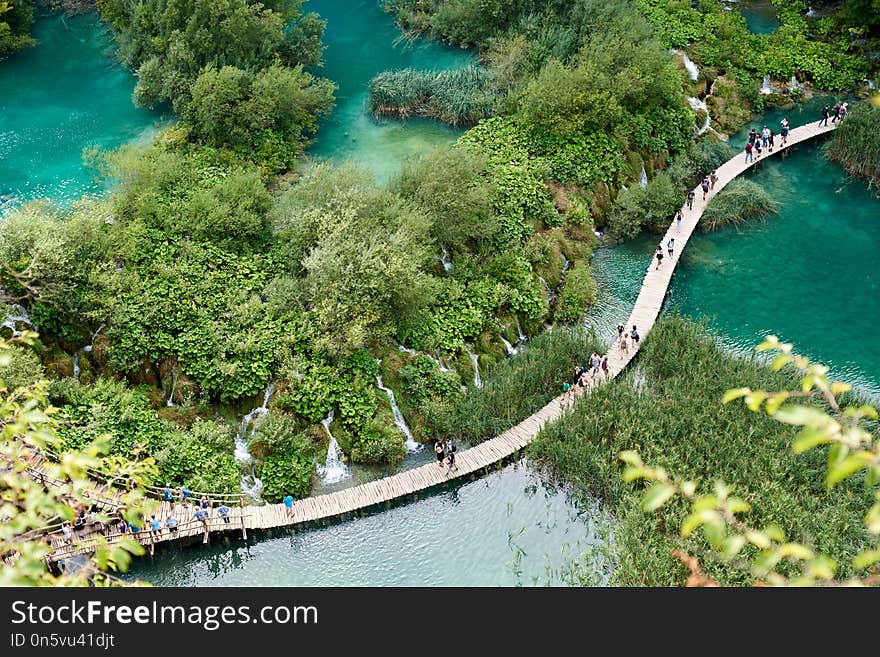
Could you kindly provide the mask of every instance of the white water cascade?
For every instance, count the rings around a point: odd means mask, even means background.
[[[172,373],[172,383],[168,398],[166,401],[166,406],[171,407],[176,406],[173,400],[175,389],[176,389],[179,376],[179,367],[176,363],[172,368],[171,375]]]
[[[800,89],[801,85],[798,81],[796,77],[797,76],[792,75],[790,82],[790,88],[791,92],[793,92]]]
[[[764,76],[762,81],[762,85],[758,92],[764,95],[768,95],[774,93],[773,89],[770,85],[770,78],[769,74]]]
[[[509,341],[504,338],[504,336],[499,336],[500,340],[502,341],[505,346],[507,355],[509,357],[514,357],[517,353],[517,348],[512,345]]]
[[[697,81],[699,77],[699,68],[697,64],[690,59],[684,51],[672,49],[671,52],[681,55],[685,69],[687,70],[692,81]]]
[[[517,316],[516,321],[516,325],[518,337],[518,344],[521,344],[529,340],[522,330]]]
[[[11,305],[12,312],[7,313],[2,323],[0,323],[0,330],[7,328],[11,331],[13,339],[19,337],[23,334],[18,328],[18,323],[22,323],[28,327],[33,328],[33,323],[24,307],[18,304]]]
[[[648,179],[646,171],[643,163],[642,165],[639,178],[639,185],[641,189],[645,189],[648,184]]]
[[[441,249],[441,256],[440,260],[446,273],[452,273],[453,265],[450,259],[449,253],[445,246]]]
[[[334,418],[334,413],[332,409],[327,417],[322,420],[321,423],[330,439],[326,460],[324,466],[318,466],[318,473],[324,483],[329,484],[336,483],[352,475],[349,466],[344,462],[344,453],[330,430],[330,426]]]
[[[466,343],[463,348],[468,354],[473,366],[474,370],[474,386],[477,388],[482,388],[483,384],[480,374],[478,358],[476,354],[471,350]]]
[[[424,446],[415,440],[396,401],[394,393],[390,388],[385,387],[380,373],[376,377],[378,388],[384,392],[388,396],[395,424],[401,432],[405,438],[405,447],[408,453],[412,453],[420,450]]]
[[[79,379],[80,374],[81,370],[79,363],[79,359],[80,351],[75,351],[72,357],[73,375],[74,379]]]
[[[258,501],[262,500],[260,496],[263,489],[262,481],[256,476],[253,465],[253,459],[248,450],[248,443],[255,430],[254,424],[255,420],[268,414],[268,402],[275,388],[276,382],[271,382],[265,391],[262,405],[255,408],[244,416],[234,440],[235,444],[234,458],[242,467],[243,473],[241,481],[241,487],[243,492]]]
[[[695,136],[701,135],[710,129],[710,123],[711,121],[708,108],[705,102],[695,97],[689,97],[688,102],[694,111],[701,111],[705,113],[705,120],[703,125],[695,131]]]

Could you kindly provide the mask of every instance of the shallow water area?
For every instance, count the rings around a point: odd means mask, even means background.
[[[5,198],[9,207],[23,201],[46,196],[67,204],[85,194],[101,193],[105,189],[83,162],[83,150],[93,146],[105,149],[116,148],[128,142],[149,139],[163,118],[162,113],[135,107],[131,100],[136,78],[115,59],[112,49],[112,38],[96,14],[92,12],[78,16],[45,15],[38,18],[32,30],[38,44],[0,63],[0,163],[0,199]]]
[[[581,555],[602,542],[609,521],[596,509],[580,510],[564,491],[549,486],[523,462],[472,481],[454,484],[410,502],[361,517],[258,540],[230,539],[228,545],[214,537],[210,546],[165,549],[154,557],[137,560],[127,578],[139,577],[162,586],[474,586],[567,584],[573,571],[578,583],[605,583],[608,575],[603,566],[578,566]]]
[[[370,114],[368,106],[368,86],[373,77],[384,70],[411,68],[422,70],[446,70],[476,62],[474,55],[465,50],[449,47],[437,42],[419,38],[413,41],[403,40],[391,14],[385,13],[376,0],[364,0],[357,2],[340,2],[336,0],[309,0],[304,9],[317,12],[326,20],[324,66],[319,73],[337,83],[336,106],[330,116],[324,121],[309,153],[319,159],[328,159],[337,163],[348,159],[372,171],[379,182],[388,181],[408,159],[433,147],[453,143],[463,131],[451,128],[440,122],[417,117],[404,122],[389,118],[376,119]]]

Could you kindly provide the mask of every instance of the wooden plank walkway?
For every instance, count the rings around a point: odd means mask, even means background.
[[[206,524],[201,521],[182,522],[176,533],[164,528],[155,536],[145,531],[137,538],[152,550],[155,544],[200,535],[207,543],[211,532],[226,531],[263,530],[318,521],[377,506],[477,473],[516,454],[534,439],[544,425],[557,419],[564,413],[568,403],[558,396],[533,415],[496,437],[457,454],[455,470],[451,473],[435,462],[394,475],[336,492],[296,501],[291,515],[281,504],[233,508],[229,523],[224,523],[214,512]],[[635,323],[642,338],[646,337],[657,320],[680,255],[694,231],[708,202],[731,181],[756,164],[797,144],[834,130],[836,124],[820,127],[814,122],[790,130],[786,146],[781,146],[781,138],[776,137],[777,147],[754,162],[746,163],[744,153],[740,152],[716,171],[718,179],[704,202],[700,186],[695,189],[696,196],[692,209],[683,208],[681,226],[673,222],[659,243],[663,245],[664,258],[659,270],[652,254],[637,300],[625,325],[628,332]],[[623,351],[615,344],[609,350],[609,380],[621,373],[638,352],[638,344]],[[55,541],[54,560],[93,550],[95,539],[86,539],[67,546]],[[669,238],[675,238],[674,256],[669,258],[665,247]],[[119,537],[111,533],[106,539],[112,543]]]

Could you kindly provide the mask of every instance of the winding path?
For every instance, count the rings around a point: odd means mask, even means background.
[[[163,528],[157,537],[143,531],[137,538],[152,551],[157,543],[198,536],[207,544],[211,532],[258,530],[289,526],[337,517],[391,502],[481,471],[516,454],[535,438],[544,424],[556,420],[562,415],[567,404],[558,396],[536,413],[499,435],[458,454],[456,460],[457,469],[451,473],[434,462],[384,478],[331,493],[296,501],[291,515],[282,504],[231,508],[228,524],[213,512],[209,521],[182,521],[176,533]],[[696,198],[691,209],[683,208],[681,225],[671,224],[660,242],[664,248],[664,260],[659,270],[652,254],[637,300],[625,325],[628,331],[635,323],[642,338],[647,336],[657,319],[678,260],[711,198],[731,181],[756,164],[797,144],[834,130],[835,124],[819,127],[817,121],[790,130],[786,146],[765,154],[755,162],[746,164],[743,151],[717,169],[718,180],[704,202],[701,188],[695,188]],[[617,376],[637,354],[638,346],[630,347],[626,352],[613,345],[609,351],[609,379]],[[55,560],[90,551],[95,542],[87,538],[67,546],[53,538],[54,551],[51,558]],[[668,257],[665,248],[669,237],[675,240],[674,257]],[[157,516],[163,518],[169,509],[165,502]],[[108,539],[112,543],[118,536],[111,533]]]

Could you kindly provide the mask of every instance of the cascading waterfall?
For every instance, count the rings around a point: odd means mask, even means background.
[[[505,339],[504,336],[499,336],[500,340],[502,341],[505,346],[507,355],[509,357],[514,357],[517,353],[517,348],[513,346],[510,342]]]
[[[670,52],[681,55],[684,66],[688,72],[692,81],[697,81],[699,77],[699,68],[687,55],[684,51],[672,49]]]
[[[453,265],[450,259],[449,253],[445,246],[441,249],[441,256],[440,260],[446,273],[452,273]]]
[[[18,304],[11,304],[12,313],[8,312],[0,325],[0,329],[6,328],[10,329],[13,338],[21,337],[22,331],[18,329],[19,322],[30,328],[34,327],[33,323],[24,307]]]
[[[569,269],[571,264],[564,254],[560,254],[562,262],[561,270],[561,274],[563,278]],[[644,173],[644,166],[643,171]]]
[[[528,340],[527,336],[523,333],[518,317],[516,317],[516,326],[518,337],[518,344],[522,344]]]
[[[796,77],[797,76],[792,75],[790,82],[790,87],[792,92],[800,89],[802,87],[801,86]]]
[[[330,426],[334,419],[334,412],[332,408],[327,417],[322,420],[321,423],[330,439],[326,460],[324,466],[318,466],[318,473],[324,484],[330,484],[338,482],[350,476],[351,472],[348,466],[344,461],[344,453],[330,430]]]
[[[78,350],[71,356],[73,367],[73,377],[79,379],[81,368],[79,362],[80,358],[80,354],[87,353],[92,353],[95,341],[100,332],[105,328],[106,324],[102,323],[91,335],[91,342]]]
[[[396,401],[394,393],[390,388],[385,387],[380,373],[376,377],[378,388],[384,392],[388,396],[395,424],[401,432],[405,438],[405,447],[408,452],[412,453],[420,450],[424,446],[415,440]]]
[[[238,431],[235,437],[235,445],[234,458],[241,465],[243,472],[241,483],[242,492],[261,502],[260,496],[263,489],[262,481],[255,474],[253,463],[253,459],[248,450],[248,443],[255,429],[253,425],[256,419],[268,414],[268,402],[275,388],[276,382],[271,382],[265,391],[262,405],[255,408],[243,417]]]
[[[769,74],[763,77],[761,89],[760,87],[759,92],[764,95],[768,95],[774,93],[773,89],[770,85],[770,78]]]
[[[711,120],[707,106],[705,102],[695,97],[689,97],[688,101],[693,110],[698,112],[701,111],[705,113],[705,120],[703,125],[695,131],[695,136],[701,135],[710,129],[710,124]]]
[[[641,189],[645,189],[648,184],[648,179],[646,171],[644,164],[642,164],[639,180],[639,185]]]
[[[468,354],[473,366],[474,370],[474,386],[477,388],[483,388],[482,380],[480,374],[478,359],[477,355],[471,350],[466,343],[463,347]]]
[[[433,355],[403,346],[395,341],[395,343],[399,351],[413,356],[422,355],[427,357],[435,361],[442,372],[451,372],[452,370],[448,367],[445,364],[440,356],[438,351],[437,355]]]
[[[75,351],[72,357],[73,371],[73,378],[79,379],[80,374],[81,370],[79,363],[79,359],[80,351]]]
[[[166,404],[167,407],[171,407],[176,406],[173,400],[174,394],[177,384],[179,376],[179,367],[176,363],[172,368],[171,375],[172,373],[172,383],[171,387]]]
[[[403,352],[414,356],[419,354],[420,352],[410,348],[406,347],[395,341],[395,343],[399,351]]]

